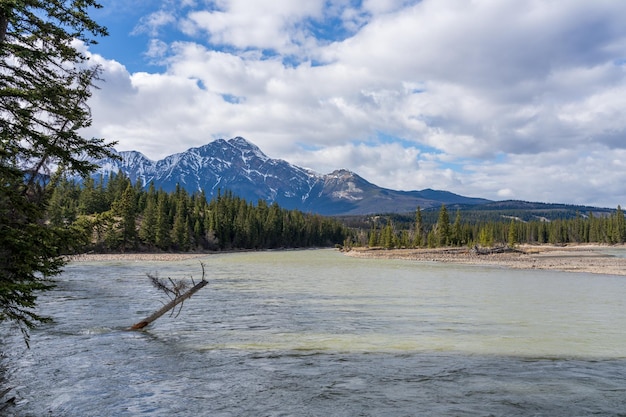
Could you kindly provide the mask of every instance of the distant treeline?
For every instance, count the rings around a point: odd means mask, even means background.
[[[157,189],[152,185],[146,190],[138,183],[132,184],[128,177],[120,173],[98,181],[88,178],[81,183],[64,179],[55,187],[48,209],[49,222],[53,225],[72,228],[78,238],[74,245],[76,252],[95,251],[99,252],[116,251],[182,251],[316,247],[326,247],[342,243],[350,233],[338,220],[293,210],[282,209],[276,204],[269,205],[263,199],[254,204],[225,191],[208,202],[204,192],[189,193],[181,187],[170,193]]]
[[[488,247],[496,245],[506,245],[513,246],[520,243],[537,244],[549,243],[554,244],[581,243],[621,244],[626,242],[626,222],[624,214],[620,206],[608,215],[597,216],[590,212],[586,214],[578,213],[575,217],[548,221],[540,220],[525,221],[518,218],[512,218],[505,221],[465,221],[462,217],[461,211],[457,210],[452,222],[446,206],[442,205],[435,222],[425,222],[422,211],[418,206],[413,223],[395,222],[393,216],[381,216],[369,217],[369,229],[352,227],[354,231],[353,239],[344,244],[349,245],[391,248],[404,248],[477,245]]]
[[[225,190],[208,202],[204,192],[189,193],[181,187],[172,192],[157,190],[151,184],[147,190],[138,183],[132,184],[128,177],[121,173],[98,181],[88,178],[81,183],[63,178],[54,189],[48,209],[48,221],[54,226],[63,226],[72,230],[76,239],[72,246],[76,252],[183,251],[325,247],[336,245],[405,248],[478,245],[488,247],[496,245],[590,243],[619,244],[626,242],[626,222],[621,206],[609,214],[579,213],[573,217],[548,221],[541,219],[526,221],[516,217],[504,221],[480,220],[470,214],[466,220],[458,209],[452,221],[444,204],[436,215],[417,208],[413,221],[398,215],[361,217],[357,223],[354,218],[332,218],[285,209],[260,199],[255,205]]]

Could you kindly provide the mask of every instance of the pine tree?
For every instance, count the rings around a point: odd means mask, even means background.
[[[90,19],[87,12],[90,7],[100,7],[94,0],[69,1],[61,0],[39,1],[13,1],[0,1],[0,231],[0,321],[14,321],[27,338],[28,329],[45,318],[33,312],[36,301],[36,291],[50,288],[49,278],[61,272],[64,262],[60,255],[74,245],[72,229],[55,227],[46,221],[46,205],[59,178],[55,170],[87,176],[95,167],[91,160],[113,155],[110,144],[101,139],[84,139],[79,132],[91,124],[91,115],[86,103],[99,70],[88,65],[87,59],[76,47],[76,40],[92,44],[94,37],[106,34],[106,30]]]
[[[437,224],[437,238],[439,246],[447,246],[450,242],[450,225],[449,216],[445,205],[442,204],[439,214]]]
[[[419,247],[423,245],[423,221],[421,209],[418,205],[416,212],[415,223],[415,234],[413,244],[415,247]]]
[[[169,208],[168,195],[164,192],[158,192],[157,209],[157,214],[155,242],[156,246],[164,250],[168,249],[171,241],[170,238],[170,234],[171,224],[169,220]]]
[[[157,230],[157,196],[152,183],[151,186],[146,194],[146,206],[143,212],[143,216],[139,232],[139,236],[142,242],[150,246],[155,246]]]
[[[458,208],[457,210],[454,223],[452,229],[452,236],[451,238],[452,244],[458,246],[462,244],[463,237],[462,236],[462,230],[460,210]]]
[[[508,246],[512,248],[519,243],[518,241],[518,237],[517,226],[515,220],[511,220],[511,222],[509,226],[508,239]]]
[[[623,244],[626,240],[626,220],[624,214],[620,205],[618,205],[616,211],[612,216],[612,243],[616,243]]]
[[[129,182],[120,198],[114,202],[113,209],[114,212],[120,219],[119,223],[120,233],[119,232],[121,248],[122,252],[129,248],[133,248],[136,244],[137,231],[136,230],[136,218],[137,216],[136,209],[135,190]]]
[[[480,227],[480,231],[478,236],[479,244],[484,247],[490,247],[494,245],[494,241],[493,224],[487,224]]]
[[[176,209],[171,236],[171,243],[179,250],[185,251],[190,248],[189,229],[189,222],[187,214],[186,196],[185,193],[178,193],[178,200],[176,203]]]
[[[85,215],[92,214],[104,211],[101,207],[103,202],[101,197],[98,193],[98,191],[95,185],[95,181],[90,177],[88,177],[83,180],[82,190],[79,197],[78,204],[78,209],[79,213]]]
[[[201,245],[203,234],[202,221],[201,223],[200,218],[196,217],[194,221],[193,234],[193,245],[196,247],[202,246]]]
[[[382,232],[381,241],[383,247],[387,249],[391,249],[391,248],[395,247],[393,226],[392,226],[390,221],[389,220],[387,224],[384,228]]]
[[[435,226],[427,235],[427,239],[426,237],[427,242],[427,246],[430,248],[434,248],[438,246],[438,242],[439,242]]]
[[[401,248],[407,248],[410,246],[410,242],[409,233],[407,230],[402,230],[400,233],[399,241],[398,242],[398,246]]]
[[[369,235],[368,244],[369,247],[374,247],[378,246],[379,242],[378,235],[378,229],[374,228],[373,227],[370,231]]]

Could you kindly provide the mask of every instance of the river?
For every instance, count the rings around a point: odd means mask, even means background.
[[[410,261],[353,259],[332,250],[304,250],[207,255],[203,259],[210,284],[185,303],[179,317],[162,316],[145,331],[131,332],[123,330],[160,307],[164,297],[149,285],[146,273],[175,278],[202,276],[199,260],[168,262],[99,262],[70,264],[59,278],[56,289],[39,297],[41,311],[56,321],[32,331],[31,349],[26,349],[19,333],[2,326],[2,366],[16,404],[3,411],[11,416],[351,416],[626,416],[626,277],[563,272],[510,270],[496,267],[448,265]]]

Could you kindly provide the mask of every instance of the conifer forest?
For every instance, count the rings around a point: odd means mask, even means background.
[[[81,183],[65,179],[61,180],[51,196],[48,212],[49,221],[52,225],[71,228],[77,238],[73,249],[77,252],[107,252],[172,251],[181,252],[215,250],[327,247],[340,243],[345,239],[347,231],[339,221],[313,214],[306,214],[296,210],[287,210],[261,200],[254,204],[225,191],[208,202],[204,192],[189,193],[181,187],[170,193],[155,189],[152,185],[145,189],[138,183],[132,184],[128,177],[118,174],[96,181],[89,177]]]
[[[399,216],[379,216],[372,218],[370,230],[357,232],[353,245],[390,248],[406,248],[456,246],[480,246],[484,247],[503,246],[514,246],[518,244],[551,244],[556,245],[593,243],[598,244],[622,244],[626,242],[626,222],[624,214],[620,206],[609,214],[596,215],[591,211],[587,213],[578,213],[572,218],[559,218],[551,220],[539,218],[530,221],[502,216],[500,220],[477,220],[469,213],[457,210],[452,220],[446,205],[442,205],[435,220],[428,221],[422,210],[418,206],[413,221],[394,221]],[[464,222],[463,214],[470,219]],[[428,217],[433,218],[431,211]]]
[[[469,216],[466,222],[460,209],[452,217],[444,204],[433,221],[432,211],[426,217],[418,206],[412,222],[398,222],[391,216],[368,216],[359,226],[349,225],[345,218],[334,218],[281,208],[276,203],[268,204],[264,199],[252,204],[228,191],[220,192],[209,202],[204,192],[189,193],[181,187],[170,193],[156,189],[151,184],[147,189],[120,173],[104,179],[87,178],[81,183],[63,178],[55,188],[49,204],[48,219],[51,225],[69,228],[77,238],[73,245],[73,252],[200,251],[239,250],[343,246],[358,246],[381,247],[386,249],[477,245],[487,247],[500,245],[589,243],[620,244],[626,242],[626,223],[621,206],[610,215],[595,216],[592,212],[579,214],[574,218],[565,219],[524,221],[517,219],[478,221]]]

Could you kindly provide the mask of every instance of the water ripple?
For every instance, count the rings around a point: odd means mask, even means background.
[[[422,265],[406,261],[368,261],[345,258],[333,251],[296,251],[208,256],[205,262],[212,273],[211,284],[188,301],[180,318],[163,317],[142,333],[122,330],[160,306],[161,297],[143,278],[156,267],[150,263],[71,264],[54,291],[41,297],[41,308],[56,321],[32,332],[32,349],[25,350],[19,334],[2,327],[0,370],[17,403],[6,410],[12,416],[282,416],[501,416],[623,415],[626,405],[626,280],[544,271],[511,271],[478,267],[467,270],[457,266]],[[198,271],[195,263],[175,262],[161,266],[160,276],[185,277]]]

